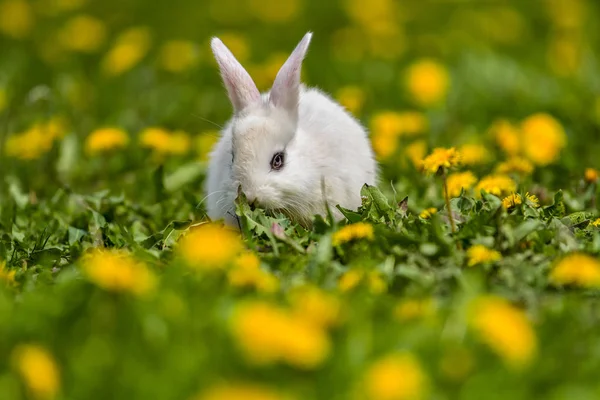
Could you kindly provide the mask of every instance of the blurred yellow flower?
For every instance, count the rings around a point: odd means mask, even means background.
[[[137,27],[126,30],[117,37],[112,47],[104,57],[102,61],[102,68],[105,74],[109,76],[117,76],[132,68],[140,62],[145,56],[150,48],[151,42],[151,35],[149,29],[144,27]]]
[[[255,383],[235,382],[237,383],[223,383],[217,384],[209,388],[192,398],[192,400],[289,400],[289,397],[271,388]]]
[[[56,397],[60,389],[60,372],[59,367],[51,353],[43,347],[36,344],[24,344],[16,346],[11,354],[11,358],[17,370],[24,382],[33,399],[48,400]]]
[[[457,348],[453,348],[445,351],[439,363],[439,367],[443,375],[452,381],[459,382],[463,380],[473,371],[475,364],[473,353],[466,348],[459,347]]]
[[[550,274],[549,278],[552,283],[556,285],[574,285],[586,288],[595,288],[600,287],[600,262],[597,258],[581,253],[575,253],[566,256],[558,262]]]
[[[191,141],[188,134],[182,131],[170,132],[162,128],[156,127],[150,127],[143,130],[140,134],[139,139],[142,146],[154,150],[156,153],[163,154],[179,155],[187,153],[189,149]]]
[[[501,255],[497,250],[490,249],[483,245],[477,244],[470,247],[467,251],[467,255],[468,261],[467,265],[470,267],[480,264],[488,263],[492,263],[501,259]]]
[[[488,193],[498,196],[512,192],[515,192],[517,188],[516,182],[507,175],[499,174],[495,174],[486,176],[480,180],[475,189],[477,196],[479,196],[482,190]]]
[[[204,161],[208,161],[210,152],[212,151],[214,146],[218,140],[220,135],[218,131],[214,130],[210,130],[202,133],[195,138],[195,148],[200,160],[206,162]]]
[[[381,111],[375,114],[374,114],[370,121],[370,131],[390,136],[412,136],[420,134],[424,132],[428,129],[428,121],[426,117],[423,113],[416,111],[404,111],[400,112],[390,111]]]
[[[59,40],[63,47],[69,50],[90,53],[97,51],[105,41],[107,34],[107,30],[105,24],[100,20],[94,17],[87,15],[80,15],[69,19],[59,34]]]
[[[425,298],[423,299],[409,299],[401,300],[394,308],[394,317],[400,321],[407,321],[430,316],[434,314],[435,310],[435,306],[433,300],[430,298]]]
[[[34,14],[31,6],[28,1],[20,0],[6,0],[0,3],[0,32],[15,39],[22,39],[28,36],[34,24]]]
[[[120,292],[126,292],[141,296],[145,295],[153,291],[156,285],[156,278],[152,271],[143,263],[135,259],[132,255],[125,251],[121,250],[111,250],[96,248],[84,254],[81,261],[84,273],[91,282],[104,289],[109,291]]]
[[[513,156],[518,154],[521,150],[520,133],[518,128],[507,120],[501,119],[493,123],[490,129],[493,134],[498,145],[506,154]]]
[[[270,23],[281,23],[290,21],[297,17],[302,5],[301,0],[288,0],[284,1],[276,0],[248,0],[249,11],[256,17],[263,22]]]
[[[338,287],[341,292],[348,292],[356,288],[360,283],[365,283],[370,293],[375,294],[381,294],[387,290],[387,284],[379,272],[374,270],[370,271],[366,271],[358,268],[354,268],[345,272],[340,278],[338,282]]]
[[[437,208],[431,207],[422,211],[419,215],[419,217],[423,219],[427,219],[432,218],[430,217],[438,212]]]
[[[363,89],[357,86],[344,86],[338,90],[335,97],[339,103],[343,106],[351,113],[356,115],[359,114],[362,109],[363,105],[365,101],[365,94]]]
[[[373,227],[371,224],[363,222],[358,222],[343,227],[333,234],[332,239],[332,245],[336,246],[358,239],[374,240],[374,234]]]
[[[521,126],[523,141],[523,149],[526,156],[534,163],[538,165],[546,165],[556,161],[562,149],[566,144],[566,136],[562,125],[554,118],[547,114],[539,113],[531,116],[524,120]]]
[[[421,162],[427,153],[427,145],[426,141],[422,140],[418,140],[413,142],[406,146],[404,150],[405,154],[415,167],[420,168]]]
[[[435,148],[432,153],[423,159],[421,165],[423,169],[426,173],[437,173],[441,169],[448,169],[456,166],[460,164],[461,160],[461,156],[459,152],[454,148]]]
[[[253,78],[258,88],[262,90],[272,86],[278,72],[281,67],[285,62],[289,54],[278,52],[280,53],[275,53],[269,56],[264,63],[256,66],[249,66],[248,70]]]
[[[409,353],[399,353],[385,356],[372,363],[367,370],[364,377],[364,388],[368,399],[373,400],[416,400],[425,398],[428,390],[428,380],[426,375],[417,359]]]
[[[463,189],[467,191],[473,187],[477,181],[476,177],[473,173],[469,171],[464,172],[449,174],[447,178],[448,193],[450,197],[458,197]]]
[[[576,34],[556,34],[552,36],[548,44],[546,57],[549,65],[554,73],[564,77],[573,75],[577,73],[580,67],[584,48],[584,42]]]
[[[16,270],[6,268],[6,264],[5,261],[0,261],[0,281],[4,282],[5,284],[10,286],[15,284],[15,278]]]
[[[250,45],[246,37],[236,32],[229,31],[219,34],[218,36],[222,41],[230,50],[235,56],[237,60],[241,63],[247,62],[251,54],[251,50]],[[279,66],[280,68],[283,64],[283,61]]]
[[[192,228],[180,239],[176,250],[189,266],[199,270],[212,270],[224,268],[235,260],[238,255],[243,249],[243,244],[239,235],[232,230],[216,223],[204,223],[200,225]]]
[[[398,145],[398,140],[396,136],[385,134],[381,132],[372,132],[371,137],[371,142],[373,149],[375,153],[379,159],[386,159],[390,157],[396,152]]]
[[[534,165],[528,160],[522,157],[514,156],[509,159],[505,161],[500,163],[496,168],[496,172],[500,174],[517,173],[525,175],[528,175],[532,173],[534,169]]]
[[[488,150],[484,145],[478,144],[466,144],[461,146],[458,150],[461,156],[461,163],[467,166],[471,166],[484,164],[490,161],[491,156]]]
[[[599,227],[600,225],[600,218],[597,218],[596,220],[592,222],[592,225],[596,227]]]
[[[585,181],[589,183],[595,183],[599,180],[600,174],[598,170],[591,168],[586,168],[584,174]]]
[[[517,205],[522,204],[522,196],[517,193],[512,193],[503,199],[502,202],[504,208],[509,209]],[[526,193],[526,197],[529,201],[531,206],[535,207],[539,207],[539,200],[537,196]]]
[[[175,73],[183,72],[192,68],[198,63],[199,57],[199,53],[197,47],[193,42],[184,40],[172,40],[163,44],[160,49],[159,56],[159,65],[165,70]]]
[[[279,282],[277,278],[269,272],[265,271],[260,268],[260,260],[254,253],[246,252],[239,255],[235,260],[232,268],[228,271],[227,275],[229,284],[234,287],[252,287],[260,292],[271,293],[276,291],[279,287]]]
[[[409,93],[418,104],[422,106],[431,106],[444,100],[448,90],[450,81],[447,69],[436,61],[425,59],[416,62],[407,69],[405,77],[407,88]]]
[[[329,354],[331,346],[330,340],[325,331],[313,323],[274,305],[265,302],[255,301],[237,305],[231,320],[231,327],[233,335],[249,362],[260,365],[267,365],[282,361],[294,367],[305,369],[312,369],[323,363]]]
[[[324,291],[315,286],[307,285],[292,289],[289,295],[293,313],[304,320],[309,321],[320,327],[327,328],[335,325],[340,321],[341,315],[341,304],[339,299],[331,294]]]
[[[119,128],[108,127],[104,128],[101,128],[94,131],[86,138],[85,147],[87,154],[94,154],[120,148],[126,147],[129,142],[129,138],[126,132]]]
[[[469,319],[469,324],[483,342],[502,358],[508,366],[517,369],[526,366],[534,357],[537,351],[537,339],[532,326],[523,311],[515,307],[503,298],[492,296],[483,296],[475,300],[471,305]]]
[[[64,136],[66,129],[66,122],[61,117],[53,117],[47,121],[35,123],[29,128],[23,132],[9,137],[6,142],[6,146],[5,150],[7,155],[13,157],[25,160],[29,160],[36,159],[49,151],[52,147],[54,141]]]

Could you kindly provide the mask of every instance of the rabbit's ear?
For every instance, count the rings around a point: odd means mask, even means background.
[[[261,97],[260,93],[252,79],[248,73],[237,60],[228,48],[224,44],[221,40],[215,37],[211,41],[211,47],[219,67],[222,78],[235,112],[239,112],[251,103],[259,102]]]
[[[298,112],[299,94],[300,86],[301,66],[309,45],[313,33],[308,32],[303,38],[286,61],[279,71],[276,77],[272,88],[270,92],[270,101],[276,106],[281,107],[288,111],[294,120],[297,120]]]

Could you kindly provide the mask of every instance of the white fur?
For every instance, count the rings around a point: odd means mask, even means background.
[[[279,72],[271,91],[255,98],[256,87],[240,64],[218,39],[213,39],[213,49],[221,70],[221,74],[234,108],[234,115],[224,128],[220,139],[211,153],[205,188],[208,216],[214,220],[224,219],[227,224],[237,226],[234,202],[239,184],[250,202],[255,201],[265,210],[280,210],[297,222],[308,225],[315,214],[325,215],[325,200],[337,218],[342,217],[335,205],[355,210],[361,203],[360,190],[364,183],[376,185],[378,169],[365,129],[344,108],[318,89],[305,87],[300,84],[300,67],[311,38],[309,32],[296,48]],[[285,163],[281,170],[272,170],[270,164],[273,154],[285,151]]]

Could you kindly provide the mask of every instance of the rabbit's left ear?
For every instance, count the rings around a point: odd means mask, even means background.
[[[302,63],[308,48],[312,35],[309,31],[303,38],[286,61],[279,71],[276,77],[270,93],[270,101],[276,106],[285,109],[296,122],[298,115],[298,111],[301,69]]]

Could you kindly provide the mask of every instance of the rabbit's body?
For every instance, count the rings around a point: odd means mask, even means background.
[[[365,129],[341,106],[319,90],[305,87],[299,83],[299,67],[310,39],[308,34],[282,68],[270,92],[260,95],[254,85],[249,82],[229,59],[220,62],[221,70],[236,112],[222,131],[222,135],[211,154],[206,184],[208,216],[212,219],[223,219],[230,225],[236,225],[234,201],[239,185],[249,201],[269,210],[281,211],[297,222],[308,225],[315,214],[326,215],[326,201],[335,216],[342,217],[335,205],[355,210],[361,203],[360,188],[366,183],[372,185],[377,184],[377,167]],[[221,49],[213,47],[218,60]]]

